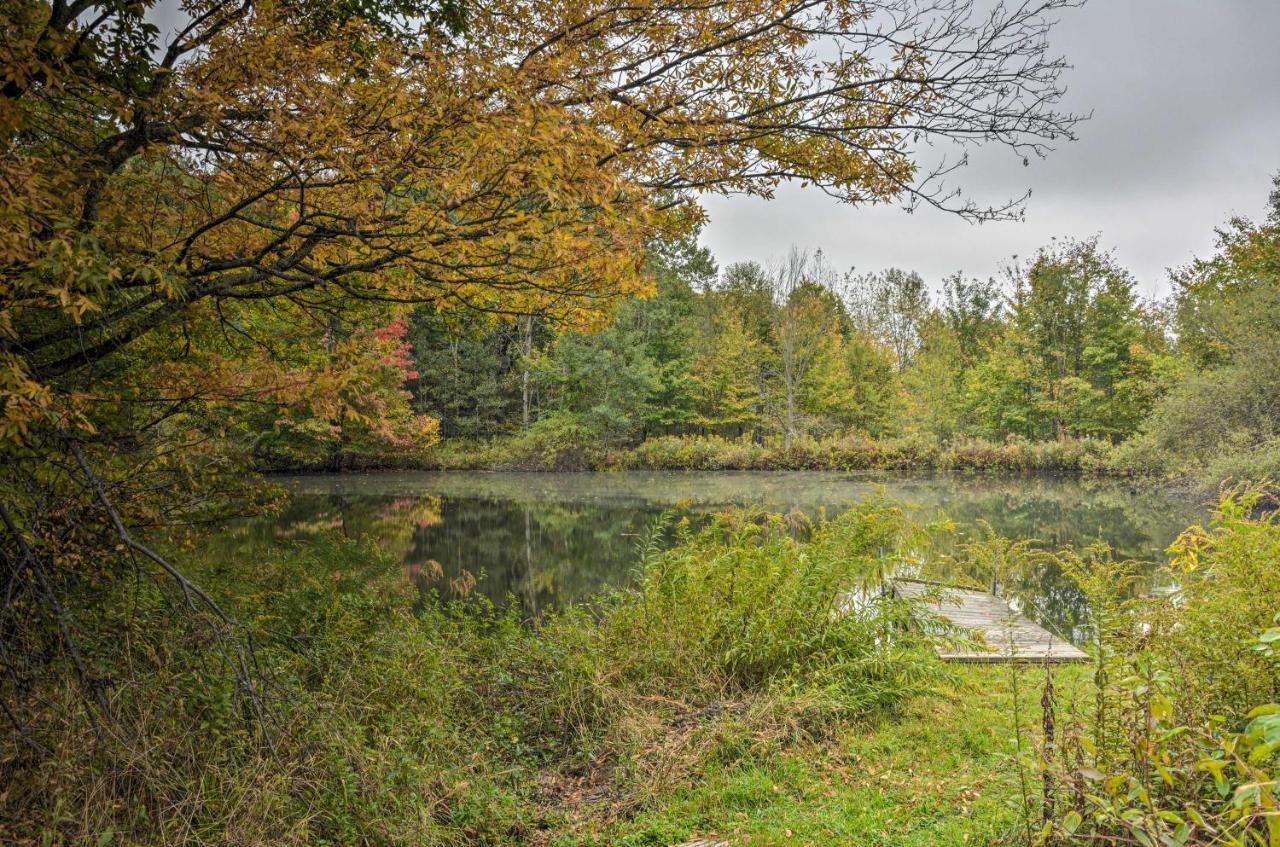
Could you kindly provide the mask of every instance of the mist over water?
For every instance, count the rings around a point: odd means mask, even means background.
[[[1205,508],[1127,481],[1037,477],[1001,478],[829,472],[636,472],[563,474],[464,472],[401,472],[275,477],[292,495],[282,513],[235,524],[212,540],[234,554],[253,557],[275,545],[333,530],[377,544],[401,562],[406,580],[448,597],[467,585],[500,604],[516,601],[530,617],[556,606],[585,602],[608,587],[627,583],[639,559],[639,546],[663,513],[699,522],[724,509],[746,507],[772,512],[834,515],[867,498],[884,497],[916,509],[923,520],[948,517],[962,536],[982,534],[984,522],[1002,536],[1032,539],[1049,550],[1105,542],[1121,557],[1151,560],[1154,574],[1166,548],[1184,527],[1205,517]],[[1070,637],[1085,610],[1079,592],[1055,567],[1046,564],[1020,576],[1001,592],[1035,619]]]

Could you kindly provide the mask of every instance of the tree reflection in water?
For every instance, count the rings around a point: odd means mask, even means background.
[[[1003,478],[874,474],[728,472],[569,474],[422,473],[357,474],[280,478],[293,495],[281,513],[241,523],[220,536],[216,543],[263,549],[284,539],[305,537],[332,530],[376,543],[401,560],[406,574],[424,592],[438,591],[445,596],[476,590],[502,604],[514,600],[532,617],[553,606],[586,601],[606,587],[626,582],[637,560],[637,540],[665,509],[698,521],[721,509],[744,506],[784,512],[833,513],[868,497],[883,496],[917,506],[924,517],[946,513],[963,537],[979,535],[982,521],[1003,536],[1034,539],[1043,548],[1081,547],[1101,539],[1122,556],[1158,562],[1181,528],[1201,517],[1201,508],[1156,492],[1138,490],[1128,483],[1041,477]],[[1006,576],[1000,590],[1039,621],[1068,636],[1075,630],[1083,615],[1083,599],[1068,578],[1046,561]],[[968,574],[984,584],[989,575]]]

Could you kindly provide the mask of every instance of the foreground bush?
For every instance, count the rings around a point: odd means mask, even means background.
[[[792,535],[796,518],[772,517],[760,522],[735,515],[718,516],[707,529],[688,535],[671,551],[650,556],[635,590],[611,604],[601,622],[610,666],[628,677],[628,689],[696,691],[703,685],[730,692],[776,685],[830,694],[829,707],[849,715],[892,704],[930,678],[933,666],[922,648],[927,644],[905,630],[915,613],[912,607],[878,595],[865,606],[850,603],[849,590],[878,585],[905,524],[896,507],[865,505],[807,529],[808,540],[800,543]]]
[[[1176,581],[1170,593],[1144,598],[1131,592],[1137,572],[1134,563],[1113,561],[1100,549],[1062,559],[1089,595],[1094,645],[1094,691],[1085,703],[1052,705],[1052,690],[1045,690],[1042,734],[1034,767],[1041,771],[1040,816],[1028,812],[1028,841],[1041,844],[1133,844],[1145,847],[1195,845],[1265,846],[1280,843],[1280,799],[1275,788],[1280,775],[1280,659],[1274,647],[1280,643],[1280,579],[1280,527],[1274,513],[1259,513],[1260,493],[1224,498],[1208,528],[1192,527],[1171,548],[1170,576]]]
[[[102,631],[127,633],[125,655],[102,654],[89,632],[81,643],[109,712],[93,713],[70,668],[51,668],[34,691],[3,683],[4,702],[16,704],[22,730],[5,733],[0,749],[0,842],[23,844],[519,844],[559,821],[561,781],[596,771],[620,803],[638,803],[658,785],[693,777],[704,760],[747,755],[759,734],[822,734],[833,720],[893,707],[936,677],[936,665],[921,635],[888,629],[909,619],[914,610],[885,600],[842,610],[844,591],[874,578],[902,528],[901,514],[886,506],[869,506],[812,527],[803,543],[784,520],[725,516],[698,533],[676,526],[679,544],[664,552],[651,543],[634,588],[618,591],[593,610],[572,609],[531,627],[472,598],[448,604],[408,592],[396,564],[342,539],[282,550],[262,562],[202,562],[199,577],[220,596],[233,597],[232,610],[253,647],[255,692],[240,689],[223,664],[226,648],[149,583],[108,586],[83,595]],[[684,729],[725,715],[735,732],[696,736]]]

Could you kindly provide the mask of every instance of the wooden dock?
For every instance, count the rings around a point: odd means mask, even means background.
[[[921,599],[942,618],[958,627],[973,631],[981,636],[987,649],[979,645],[970,648],[940,647],[938,651],[941,660],[960,662],[1006,662],[1051,663],[1087,661],[1088,656],[1078,648],[1012,610],[1005,601],[987,592],[899,578],[891,583],[890,590],[898,596]]]

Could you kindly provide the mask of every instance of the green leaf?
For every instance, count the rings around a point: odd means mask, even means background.
[[[1237,808],[1246,811],[1257,805],[1261,791],[1260,786],[1256,783],[1250,783],[1237,788],[1233,801],[1233,805]]]
[[[1254,748],[1249,754],[1248,761],[1252,764],[1259,764],[1269,759],[1280,745],[1280,741],[1271,741],[1273,742],[1264,743]]]
[[[1073,810],[1068,813],[1064,818],[1062,824],[1064,830],[1070,834],[1074,834],[1078,829],[1082,822],[1082,816],[1077,812]]]

